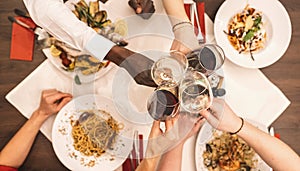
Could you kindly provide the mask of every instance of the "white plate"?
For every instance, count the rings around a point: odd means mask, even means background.
[[[282,55],[284,54],[288,47],[291,39],[291,22],[288,14],[283,5],[277,0],[226,0],[220,7],[215,17],[214,32],[217,44],[221,46],[223,49],[227,58],[234,63],[243,67],[250,68],[261,68],[266,67],[274,63],[281,58]],[[227,38],[227,35],[222,31],[227,30],[227,26],[231,18],[236,14],[242,11],[247,4],[247,1],[250,6],[255,8],[257,11],[261,11],[263,15],[262,19],[265,24],[267,37],[266,46],[262,50],[253,53],[255,61],[251,60],[250,53],[240,54],[232,46]]]
[[[203,153],[206,149],[206,143],[213,139],[214,138],[212,134],[215,129],[207,122],[205,122],[198,134],[196,141],[195,150],[195,157],[196,167],[197,171],[208,171],[208,170],[203,163],[203,159],[202,155]],[[258,160],[256,169],[252,169],[252,171],[270,171],[271,168],[256,154],[255,157]],[[266,132],[268,132],[268,131],[267,127],[266,127],[261,124],[247,119],[250,123],[254,125],[258,128]]]
[[[106,67],[101,68],[98,72],[92,74],[86,75],[81,74],[81,72],[79,71],[75,73],[74,71],[67,71],[62,68],[64,67],[60,58],[59,57],[55,57],[51,55],[51,53],[50,48],[45,48],[47,49],[43,49],[42,51],[49,60],[55,67],[56,68],[62,73],[67,76],[71,78],[74,78],[76,74],[79,76],[81,82],[84,83],[88,83],[94,81],[98,79],[104,75],[109,72],[112,67],[109,65]]]
[[[114,105],[112,101],[106,97],[94,95],[90,94],[92,95],[87,95],[78,97],[74,99],[65,106],[63,108],[58,114],[55,119],[52,131],[52,142],[54,150],[56,154],[59,159],[68,169],[73,170],[81,170],[79,171],[88,170],[114,170],[118,168],[125,160],[132,149],[133,135],[132,129],[126,121],[122,118],[114,107]],[[124,128],[120,131],[119,136],[117,136],[116,142],[114,146],[114,150],[106,150],[106,152],[99,157],[87,156],[82,155],[79,151],[75,150],[73,146],[73,140],[71,132],[72,131],[71,120],[77,120],[82,112],[82,110],[89,110],[91,109],[100,109],[109,112],[116,121],[124,124]],[[95,165],[93,167],[83,166],[91,161],[95,161]]]

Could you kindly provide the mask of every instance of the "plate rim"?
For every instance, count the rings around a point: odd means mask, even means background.
[[[279,34],[278,36],[272,33],[273,37],[275,36],[285,37],[284,43],[281,43],[282,48],[281,48],[274,53],[274,49],[266,51],[268,52],[262,51],[256,53],[259,53],[254,55],[261,53],[261,55],[268,55],[273,56],[269,59],[271,60],[263,61],[260,63],[251,60],[252,63],[249,62],[250,60],[250,56],[239,56],[238,52],[232,47],[228,40],[226,36],[221,36],[223,32],[224,22],[219,18],[225,18],[221,16],[226,12],[225,7],[230,5],[234,3],[238,3],[242,7],[237,10],[241,11],[247,3],[243,1],[237,0],[225,0],[219,8],[216,14],[214,26],[214,34],[217,44],[221,46],[224,50],[226,58],[235,64],[242,67],[254,69],[263,68],[271,65],[278,61],[286,52],[288,48],[291,41],[292,31],[292,27],[290,18],[288,12],[279,0],[263,2],[273,6],[280,10],[276,14],[272,13],[272,15],[267,17],[272,17],[279,16],[284,17],[285,27],[277,28],[276,29],[272,28],[273,32],[282,29],[287,30],[283,32],[287,35],[282,36]],[[248,3],[249,5],[254,4],[256,5],[262,2],[259,0],[249,0]],[[228,20],[236,14],[235,10],[230,10],[231,16],[226,16]],[[279,20],[274,19],[270,19],[271,23],[279,23]],[[238,58],[242,58],[247,57],[249,59],[241,60]],[[259,7],[266,8],[270,8],[262,5]],[[280,26],[283,23],[280,21]],[[229,23],[225,22],[226,26]],[[264,12],[260,8],[260,11]],[[244,4],[244,6],[241,5]],[[267,49],[267,47],[264,48]]]

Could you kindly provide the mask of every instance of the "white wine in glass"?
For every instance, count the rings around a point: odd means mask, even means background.
[[[157,85],[161,87],[174,87],[178,86],[178,84],[183,77],[187,69],[188,63],[187,59],[185,55],[181,53],[176,51],[172,51],[167,55],[162,57],[154,63],[151,69],[151,74],[152,78]]]
[[[179,97],[182,108],[187,111],[191,113],[195,113],[197,114],[201,111],[207,109],[211,106],[213,98],[212,90],[209,82],[206,76],[203,74],[195,70],[191,69],[189,69],[186,73],[186,74],[179,87]]]

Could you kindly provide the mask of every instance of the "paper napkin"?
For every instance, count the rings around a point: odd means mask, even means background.
[[[11,44],[10,55],[10,59],[17,60],[19,60],[32,61],[33,55],[34,45],[34,41],[35,37],[34,32],[27,29],[15,23],[13,23],[12,26],[12,33]],[[29,18],[18,17],[14,17],[34,28],[35,27],[35,23]]]

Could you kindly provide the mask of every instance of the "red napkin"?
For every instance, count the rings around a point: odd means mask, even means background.
[[[34,39],[35,37],[34,32],[27,29],[15,23],[13,23],[12,28],[12,35],[11,44],[10,55],[10,59],[19,60],[32,61],[34,45]],[[17,17],[16,18],[34,28],[36,27],[35,23],[29,18]]]
[[[205,10],[205,3],[203,2],[196,2],[197,12],[200,25],[201,31],[202,31],[202,35],[205,41],[205,20],[204,16]],[[191,18],[190,13],[190,8],[191,4],[184,4],[184,6],[186,13],[189,18]],[[194,16],[194,18],[195,34],[198,35],[198,28],[196,20],[196,16]]]
[[[127,158],[123,164],[122,166],[122,170],[125,171],[132,171],[130,158]],[[144,160],[143,159],[143,135],[140,134],[139,137],[139,147],[140,147],[139,151],[140,157],[140,161]],[[134,156],[137,156],[135,155],[135,151],[134,148],[131,152],[131,153],[133,157],[133,163],[134,171],[137,167],[137,162]]]
[[[0,164],[0,170],[3,171],[18,171],[18,169],[12,167],[6,166],[1,166]]]
[[[280,134],[279,133],[275,133],[274,136],[275,137],[279,139],[280,139]]]

